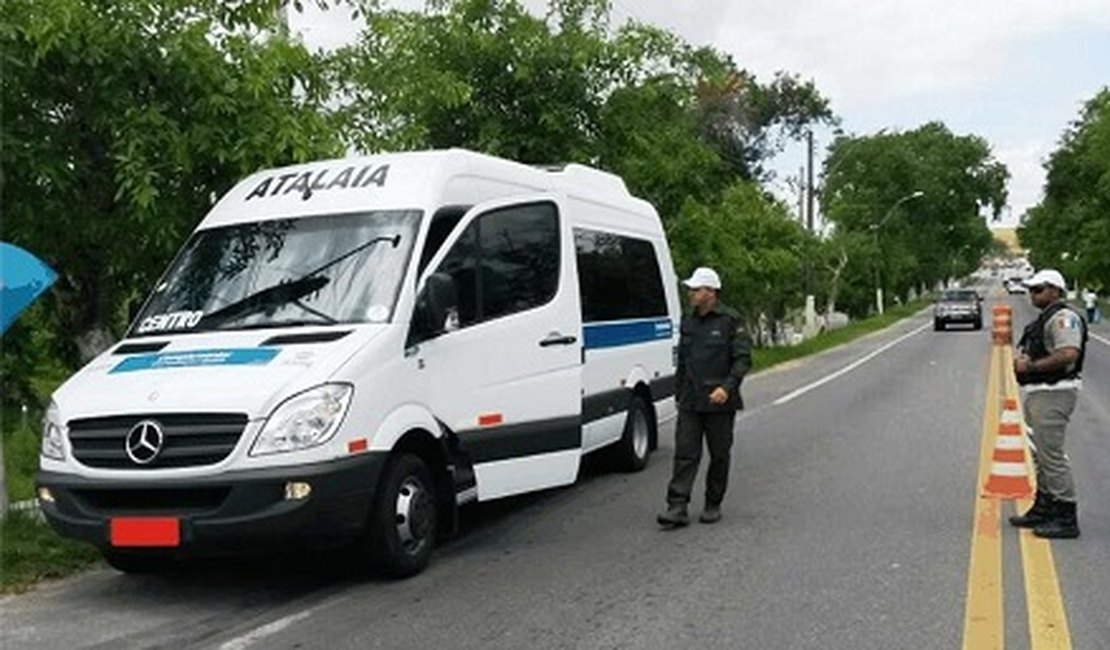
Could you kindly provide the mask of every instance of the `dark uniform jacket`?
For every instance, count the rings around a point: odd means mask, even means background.
[[[726,412],[744,408],[739,389],[743,378],[751,366],[751,341],[737,312],[719,303],[715,308],[703,316],[694,313],[684,316],[681,323],[676,376],[676,398],[680,409],[708,412]],[[717,387],[724,387],[729,393],[729,400],[722,404],[711,404],[709,394]]]

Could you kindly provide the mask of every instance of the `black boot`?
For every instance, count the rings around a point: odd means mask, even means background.
[[[689,522],[689,517],[686,504],[670,504],[667,510],[657,516],[657,522],[665,528],[677,528],[686,526]]]
[[[1008,519],[1012,526],[1026,528],[1034,528],[1043,523],[1047,522],[1051,511],[1052,497],[1047,493],[1039,489],[1036,493],[1035,500],[1032,506],[1025,514],[1012,516]]]
[[[1035,527],[1033,533],[1038,537],[1052,539],[1066,539],[1077,538],[1080,533],[1077,522],[1077,503],[1061,501],[1053,499],[1052,512],[1049,520]]]

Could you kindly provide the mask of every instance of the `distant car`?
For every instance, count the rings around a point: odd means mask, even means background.
[[[978,293],[971,289],[951,289],[943,292],[934,304],[934,331],[946,330],[949,324],[958,323],[971,324],[974,329],[978,330],[982,328],[983,322],[981,299]]]

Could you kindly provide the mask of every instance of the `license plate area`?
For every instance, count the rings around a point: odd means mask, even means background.
[[[175,517],[118,517],[110,519],[110,542],[113,547],[143,547],[147,548],[176,547],[180,545],[180,520]]]

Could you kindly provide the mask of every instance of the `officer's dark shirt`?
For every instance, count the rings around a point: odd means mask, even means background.
[[[696,313],[684,316],[681,323],[676,379],[676,395],[679,407],[688,410],[711,412],[724,412],[744,408],[739,390],[742,379],[751,366],[751,342],[738,313],[726,306],[720,304],[703,316]],[[722,404],[711,404],[709,394],[717,387],[724,387],[729,393],[728,401]]]

